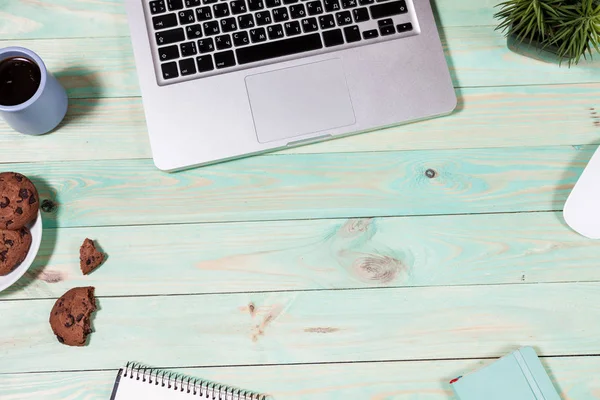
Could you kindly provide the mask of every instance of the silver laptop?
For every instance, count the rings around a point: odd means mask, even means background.
[[[130,30],[154,161],[157,167],[167,172],[314,142],[450,113],[456,107],[456,98],[429,0],[126,0]]]

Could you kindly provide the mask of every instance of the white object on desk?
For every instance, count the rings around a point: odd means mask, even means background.
[[[0,292],[6,289],[19,280],[32,265],[36,257],[40,247],[42,238],[42,218],[41,213],[38,209],[38,214],[35,221],[27,226],[29,228],[32,238],[32,242],[26,257],[21,264],[6,276],[0,276]]]
[[[245,390],[184,376],[173,372],[161,371],[129,362],[126,367],[119,370],[113,389],[110,400],[184,400],[194,398],[198,398],[226,400],[267,400],[268,396]]]
[[[563,214],[566,223],[574,230],[582,235],[592,239],[600,239],[600,147],[594,154],[574,187],[565,204]]]

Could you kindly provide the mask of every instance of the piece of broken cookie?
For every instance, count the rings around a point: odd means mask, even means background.
[[[83,274],[86,275],[90,273],[94,270],[104,261],[105,255],[97,249],[94,243],[90,238],[86,238],[80,249],[80,267]]]
[[[88,335],[92,332],[90,319],[91,315],[96,309],[96,303],[94,295],[95,287],[76,287],[68,291],[56,301],[52,309],[49,320],[51,327],[59,342],[71,346],[83,346],[86,344]]]

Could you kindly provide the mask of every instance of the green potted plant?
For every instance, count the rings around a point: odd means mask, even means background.
[[[501,10],[494,15],[501,21],[496,29],[506,32],[508,48],[523,55],[546,61],[554,61],[560,63],[567,61],[569,65],[578,63],[582,57],[591,56],[594,49],[600,52],[600,0],[507,0],[497,5]]]

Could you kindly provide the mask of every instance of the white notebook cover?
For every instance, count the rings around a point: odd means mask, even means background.
[[[136,364],[129,363],[125,368],[120,369],[117,375],[110,400],[186,400],[204,398],[223,400],[267,400],[267,396],[245,390],[184,376],[180,374],[153,369]]]

